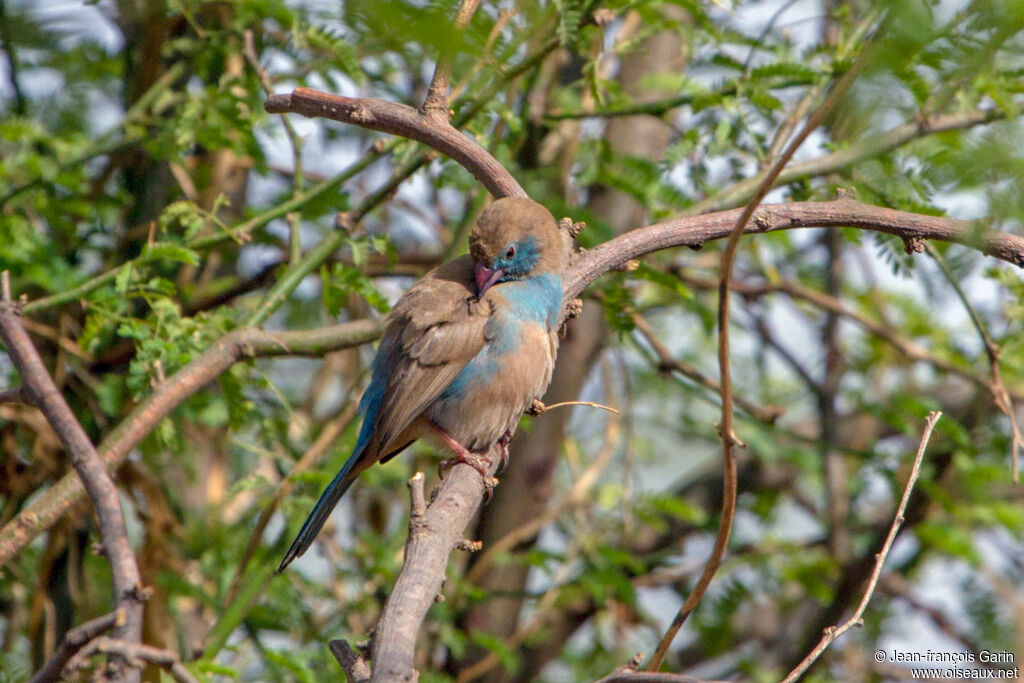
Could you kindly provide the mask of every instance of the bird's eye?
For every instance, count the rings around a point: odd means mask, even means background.
[[[514,246],[510,246],[507,251],[505,255],[505,258],[510,259],[514,257],[515,253],[515,248]]]

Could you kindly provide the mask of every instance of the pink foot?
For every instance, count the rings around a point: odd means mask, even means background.
[[[476,469],[485,480],[489,477],[487,471],[491,464],[490,460],[483,456],[475,455],[454,439],[443,429],[432,422],[428,422],[431,428],[435,430],[442,438],[446,444],[453,452],[455,457],[443,460],[439,465],[439,476],[443,477],[444,471],[458,464],[466,464]]]

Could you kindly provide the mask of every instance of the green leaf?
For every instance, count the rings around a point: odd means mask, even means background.
[[[199,264],[200,260],[197,252],[182,246],[166,243],[158,243],[144,246],[142,256],[143,260],[147,261],[168,260],[183,263],[194,266]]]
[[[115,280],[115,291],[120,294],[126,293],[133,273],[133,267],[131,262],[127,262],[118,273]]]

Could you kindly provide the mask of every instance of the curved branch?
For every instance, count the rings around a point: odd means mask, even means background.
[[[849,227],[897,235],[912,245],[920,240],[933,239],[961,244],[1019,267],[1024,267],[1024,238],[1012,234],[988,230],[975,223],[936,216],[911,213],[861,203],[845,197],[829,202],[799,202],[763,205],[757,209],[745,230],[747,234],[802,228]],[[682,246],[698,248],[706,242],[726,238],[743,209],[737,209],[692,217],[666,221],[627,232],[579,255],[563,282],[564,302],[573,299],[602,274],[620,266],[627,261],[661,249]]]
[[[266,99],[265,108],[269,113],[295,113],[311,118],[322,117],[418,141],[450,157],[464,167],[496,197],[527,197],[525,191],[506,169],[484,148],[454,127],[444,118],[421,113],[409,106],[375,98],[352,98],[330,94],[306,88],[298,88],[290,94],[274,95]]]

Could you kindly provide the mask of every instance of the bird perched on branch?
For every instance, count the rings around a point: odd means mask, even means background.
[[[386,462],[419,438],[426,438],[455,455],[442,463],[442,467],[467,462],[486,477],[487,454],[497,443],[504,463],[508,457],[507,443],[525,409],[544,392],[551,379],[557,348],[557,331],[561,319],[562,277],[568,262],[571,238],[563,236],[549,210],[527,198],[498,199],[481,213],[469,239],[470,254],[444,264],[427,274],[401,297],[390,314],[372,368],[371,381],[359,403],[363,421],[354,451],[327,487],[277,569],[279,573],[308,549],[338,502],[361,472],[376,462]]]

